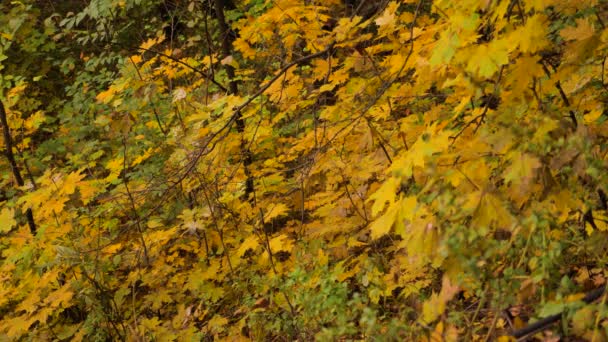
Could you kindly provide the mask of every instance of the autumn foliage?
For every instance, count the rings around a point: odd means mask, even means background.
[[[608,309],[604,295],[585,301],[585,293],[604,288],[608,229],[608,123],[607,104],[608,2],[597,0],[416,0],[412,1],[328,0],[124,0],[58,1],[21,0],[0,2],[0,115],[4,117],[0,171],[0,340],[168,341],[229,340],[373,340],[426,341],[491,340],[515,341],[514,336],[549,340],[558,336],[608,341]],[[561,321],[519,335],[525,327],[553,314]]]

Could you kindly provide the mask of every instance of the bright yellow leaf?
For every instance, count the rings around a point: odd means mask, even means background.
[[[0,212],[0,233],[5,233],[11,230],[17,223],[14,217],[15,210],[12,208],[4,207]]]
[[[373,222],[370,226],[371,236],[372,239],[376,239],[385,235],[389,233],[395,221],[401,207],[398,203],[394,203],[389,206],[387,211]]]
[[[269,244],[272,252],[275,253],[280,251],[284,251],[289,252],[292,250],[293,246],[293,240],[288,237],[287,235],[283,234],[280,235],[270,240]]]
[[[286,204],[280,203],[276,203],[278,204],[273,204],[269,205],[269,210],[265,213],[264,218],[265,222],[269,222],[274,218],[287,215],[289,209]]]
[[[212,332],[216,332],[221,331],[226,324],[228,324],[228,320],[226,318],[216,314],[212,318],[208,323],[207,326]]]
[[[241,257],[250,249],[255,250],[255,248],[259,245],[258,238],[254,235],[250,235],[250,236],[246,238],[238,249],[236,253],[237,257]]]

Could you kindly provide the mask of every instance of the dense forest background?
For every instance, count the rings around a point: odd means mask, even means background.
[[[608,341],[608,307],[605,296],[608,237],[608,113],[607,109],[608,2],[597,0],[141,0],[25,0],[0,2],[0,121],[2,128],[0,171],[0,340],[149,341],[250,340],[262,341],[355,340],[443,341],[536,339]]]

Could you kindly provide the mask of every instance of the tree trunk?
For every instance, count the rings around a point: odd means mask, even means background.
[[[246,176],[246,180],[245,197],[254,203],[254,199],[252,196],[254,192],[254,185],[253,178],[250,171],[250,166],[252,163],[252,156],[246,140],[244,136],[245,128],[245,122],[240,111],[238,111],[236,119],[236,126],[237,130],[241,135],[241,146],[240,146],[243,162],[244,172]],[[232,54],[232,44],[236,36],[234,31],[226,24],[224,12],[224,8],[230,8],[231,3],[227,0],[215,0],[214,4],[220,32],[222,54],[225,59]],[[235,79],[235,70],[232,65],[226,64],[225,69],[229,79],[229,93],[233,95],[238,95],[238,85]]]

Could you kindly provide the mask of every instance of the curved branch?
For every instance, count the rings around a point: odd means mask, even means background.
[[[513,331],[511,335],[516,338],[521,338],[531,334],[539,332],[548,328],[548,326],[558,321],[562,318],[562,313],[558,313],[544,318],[520,329]],[[582,301],[588,304],[596,300],[602,296],[605,292],[606,286],[602,286],[587,293]]]

